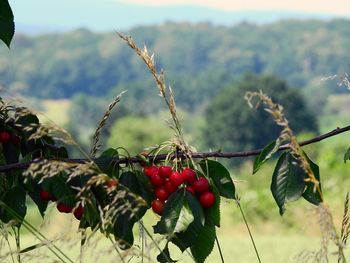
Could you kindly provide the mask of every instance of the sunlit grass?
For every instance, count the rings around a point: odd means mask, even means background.
[[[275,215],[273,220],[254,219],[252,214],[247,216],[262,262],[292,262],[293,257],[305,250],[310,251],[317,251],[320,247],[321,241],[318,226],[315,220],[310,220],[310,205],[305,206],[300,203],[289,206],[287,213],[282,217],[278,217],[277,210],[269,212]],[[76,263],[80,254],[80,235],[78,231],[78,222],[71,214],[59,214],[56,209],[55,204],[51,203],[44,221],[40,217],[39,213],[33,205],[29,206],[27,220],[36,227],[50,240],[56,240],[55,244]],[[222,221],[221,227],[217,229],[218,236],[223,253],[226,262],[257,262],[253,247],[243,222],[238,215],[238,210],[234,202],[223,202],[221,217]],[[97,232],[84,249],[83,262],[121,262],[110,241]],[[23,254],[24,262],[39,262],[36,255],[48,257],[46,262],[54,262],[55,256],[45,246]],[[32,235],[23,228],[21,239],[21,249],[40,242]],[[170,245],[171,254],[173,258],[185,263],[193,262],[187,252],[182,254],[175,246]],[[149,211],[144,218],[144,224],[151,233],[152,227],[157,222],[158,218],[155,214]],[[221,262],[218,250],[215,245],[213,253],[209,257],[206,262]],[[146,262],[154,262],[159,251],[154,246],[148,250],[153,261],[144,260]],[[138,235],[138,225],[135,225],[135,245],[140,247],[140,239]],[[135,256],[130,262],[141,262],[140,257]],[[7,248],[2,246],[0,255],[6,253]],[[287,218],[292,218],[296,221],[292,226]],[[243,208],[249,204],[243,198],[242,202]],[[335,262],[337,258],[331,257],[329,262]],[[331,247],[330,252],[336,252],[336,247]],[[13,251],[15,247],[13,238],[11,242]],[[350,251],[346,250],[346,255],[350,258]],[[151,240],[147,237],[147,242],[151,245]],[[164,240],[159,245],[164,247]],[[300,209],[300,204],[305,209]]]
[[[68,110],[71,104],[71,101],[67,99],[62,99],[60,100],[44,100],[42,101],[43,111],[46,116],[51,120],[55,122],[56,124],[60,126],[64,126],[69,120]]]

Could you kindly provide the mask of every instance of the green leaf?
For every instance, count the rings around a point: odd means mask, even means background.
[[[157,261],[161,263],[170,263],[168,262],[173,263],[178,261],[176,260],[171,259],[169,250],[168,246],[168,242],[165,247],[162,251],[157,257]]]
[[[154,231],[154,233],[165,234],[170,234],[174,233],[175,230],[179,220],[182,209],[184,205],[184,191],[183,189],[179,189],[174,193],[170,196],[165,205],[164,209],[163,214],[160,221],[154,226],[153,225]]]
[[[203,210],[199,202],[195,196],[187,190],[185,193],[185,202],[191,210],[192,214],[194,218],[193,222],[189,225],[186,231],[180,233],[176,233],[171,240],[172,243],[179,247],[179,248],[182,252],[193,245],[196,240],[198,235],[200,231],[203,227],[205,221],[204,216]]]
[[[136,173],[139,187],[140,191],[140,196],[150,205],[152,201],[154,198],[154,189],[149,179],[145,174],[140,171],[137,171]]]
[[[349,148],[344,155],[344,162],[345,164],[347,160],[350,160],[350,148]]]
[[[216,234],[214,225],[207,222],[201,230],[193,246],[191,246],[191,251],[194,258],[197,263],[203,263],[208,256],[212,251],[214,246]]]
[[[38,243],[34,245],[32,245],[23,249],[19,252],[21,254],[29,252],[41,247],[45,246],[45,243]]]
[[[203,210],[201,205],[198,200],[191,192],[187,191],[185,193],[185,201],[191,210],[193,217],[194,215],[194,221],[192,222],[196,222],[202,226],[204,225],[205,221]]]
[[[26,192],[23,188],[19,187],[14,187],[10,189],[4,194],[1,201],[5,204],[5,205],[1,207],[0,212],[0,220],[5,223],[7,223],[11,220],[15,220],[19,222],[21,224],[26,214]]]
[[[103,172],[107,174],[111,177],[118,178],[119,176],[119,165],[115,163],[115,160],[118,159],[119,156],[118,151],[112,148],[109,148],[103,152],[100,156],[100,157],[95,159],[95,162]]]
[[[117,205],[129,207],[124,210],[123,213],[118,213],[114,226],[114,235],[119,244],[118,244],[121,249],[128,249],[133,245],[134,239],[132,230],[135,223],[142,218],[146,211],[147,211],[148,207],[140,205],[140,201],[136,199],[140,196],[139,185],[136,174],[132,172],[125,172],[121,174],[119,181],[119,185],[117,191],[129,191],[134,194],[128,194],[124,197],[119,200]]]
[[[205,174],[206,174],[212,179],[219,192],[221,196],[232,199],[235,199],[235,187],[229,172],[222,164],[216,161],[210,160],[203,160],[199,163]]]
[[[84,205],[84,213],[79,225],[79,229],[86,229],[87,227],[91,227],[91,229],[95,229],[99,222],[100,221],[99,212],[97,209],[96,200],[92,198],[92,202],[86,202]]]
[[[256,158],[254,162],[253,169],[253,174],[255,174],[265,162],[271,158],[274,153],[278,150],[279,145],[276,144],[277,141],[273,141],[265,147],[262,151]]]
[[[19,158],[20,152],[18,147],[11,143],[7,143],[3,145],[3,153],[5,157],[7,165],[8,164],[18,163],[19,162]]]
[[[69,186],[67,183],[65,178],[61,175],[57,176],[56,176],[45,179],[42,184],[43,189],[51,194],[57,199],[57,203],[61,202],[72,207],[74,207],[76,203],[76,196],[73,191]]]
[[[305,171],[300,167],[300,161],[296,159],[292,156],[290,152],[284,152],[280,157],[276,165],[275,169],[273,173],[271,187],[271,191],[276,202],[280,210],[281,216],[285,210],[285,204],[288,202],[295,201],[301,197],[304,191],[305,187],[305,182],[304,180],[306,177]]]
[[[218,190],[214,185],[212,188],[212,191],[215,196],[215,202],[213,206],[209,208],[205,209],[204,208],[205,218],[206,222],[210,221],[213,224],[219,227],[220,227],[220,196]]]
[[[14,18],[13,13],[10,6],[8,2],[8,0],[3,0],[1,1],[0,2],[0,38],[10,49],[10,46],[15,30]]]
[[[317,190],[315,191],[314,183],[310,182],[306,182],[306,189],[302,195],[304,199],[311,203],[315,205],[319,205],[323,200],[321,195]],[[319,188],[322,194],[320,177],[319,168],[317,164],[315,164],[304,152],[304,155],[306,158],[315,177],[319,182]]]
[[[194,221],[194,217],[190,209],[186,203],[184,203],[183,207],[182,207],[180,212],[178,221],[177,221],[173,231],[175,233],[186,231],[186,230],[190,224]]]
[[[44,214],[46,210],[48,203],[47,201],[43,201],[40,196],[40,187],[32,178],[28,177],[26,180],[25,186],[31,199],[33,200],[37,207],[42,217],[44,217]]]

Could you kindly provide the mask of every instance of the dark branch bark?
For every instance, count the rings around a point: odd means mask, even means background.
[[[219,158],[233,158],[253,156],[259,155],[263,149],[256,149],[254,150],[238,152],[222,152],[218,151],[216,152],[197,152],[191,154],[192,158],[208,158],[212,157]],[[329,132],[311,139],[299,142],[300,146],[304,146],[312,144],[323,140],[340,134],[346,132],[350,130],[350,125],[342,128],[337,128]],[[23,163],[19,163],[11,164],[0,166],[0,172],[4,172],[16,169],[26,169],[32,163],[38,162],[41,160],[34,160],[34,161]],[[140,157],[135,156],[135,157],[128,158],[116,159],[115,164],[136,163],[142,161]],[[147,158],[151,160],[157,161],[164,160],[167,155],[165,154],[161,154],[156,156],[148,156]],[[73,162],[80,163],[88,161],[87,159],[55,159],[58,160],[68,162]],[[279,151],[288,149],[290,145],[282,145],[279,149]],[[177,157],[183,158],[187,155],[184,153],[178,153]]]

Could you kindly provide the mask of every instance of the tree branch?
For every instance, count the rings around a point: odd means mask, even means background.
[[[219,158],[234,158],[254,156],[259,155],[263,149],[255,149],[255,150],[236,152],[222,152],[218,151],[214,152],[201,152],[191,153],[191,157],[196,159],[201,158],[208,158],[212,157]],[[341,128],[337,127],[337,128],[329,132],[319,136],[303,141],[299,142],[300,146],[304,146],[319,142],[323,140],[340,134],[346,132],[350,130],[350,125]],[[17,163],[0,166],[0,172],[4,172],[16,169],[26,169],[29,165],[33,163],[40,162],[40,158],[36,160],[24,163]],[[136,157],[117,159],[115,160],[115,164],[138,163],[143,160],[139,156],[134,156]],[[160,154],[156,156],[147,156],[147,159],[157,161],[164,160],[167,156],[167,154]],[[68,162],[78,163],[82,163],[88,161],[88,159],[52,159],[57,160]],[[278,151],[285,150],[289,148],[288,144],[279,147]],[[177,153],[177,157],[184,158],[186,157],[186,153]],[[175,156],[170,156],[173,158]]]

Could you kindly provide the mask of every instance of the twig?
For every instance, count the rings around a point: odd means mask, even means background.
[[[218,158],[234,158],[254,156],[259,155],[263,149],[255,149],[255,150],[235,152],[223,152],[219,151],[213,152],[201,152],[191,153],[191,157],[196,159],[205,158],[209,158],[213,157]],[[350,131],[350,125],[340,128],[339,127],[329,132],[304,141],[299,142],[299,146],[304,146],[319,142],[323,140],[340,134],[345,132]],[[23,163],[17,163],[5,165],[0,166],[0,173],[16,169],[26,169],[29,165],[33,163],[40,162],[40,158],[32,161]],[[140,157],[136,156],[135,157],[115,159],[114,165],[120,164],[131,163],[138,163],[143,161]],[[164,160],[168,157],[168,154],[160,154],[156,156],[147,156],[148,160],[159,161]],[[52,159],[54,160],[58,160],[66,162],[83,163],[89,161],[88,159],[81,159]],[[289,144],[286,144],[279,147],[278,151],[285,150],[289,148]],[[180,152],[177,153],[177,158],[185,158],[187,154]],[[170,156],[170,158],[174,158],[176,156]]]

